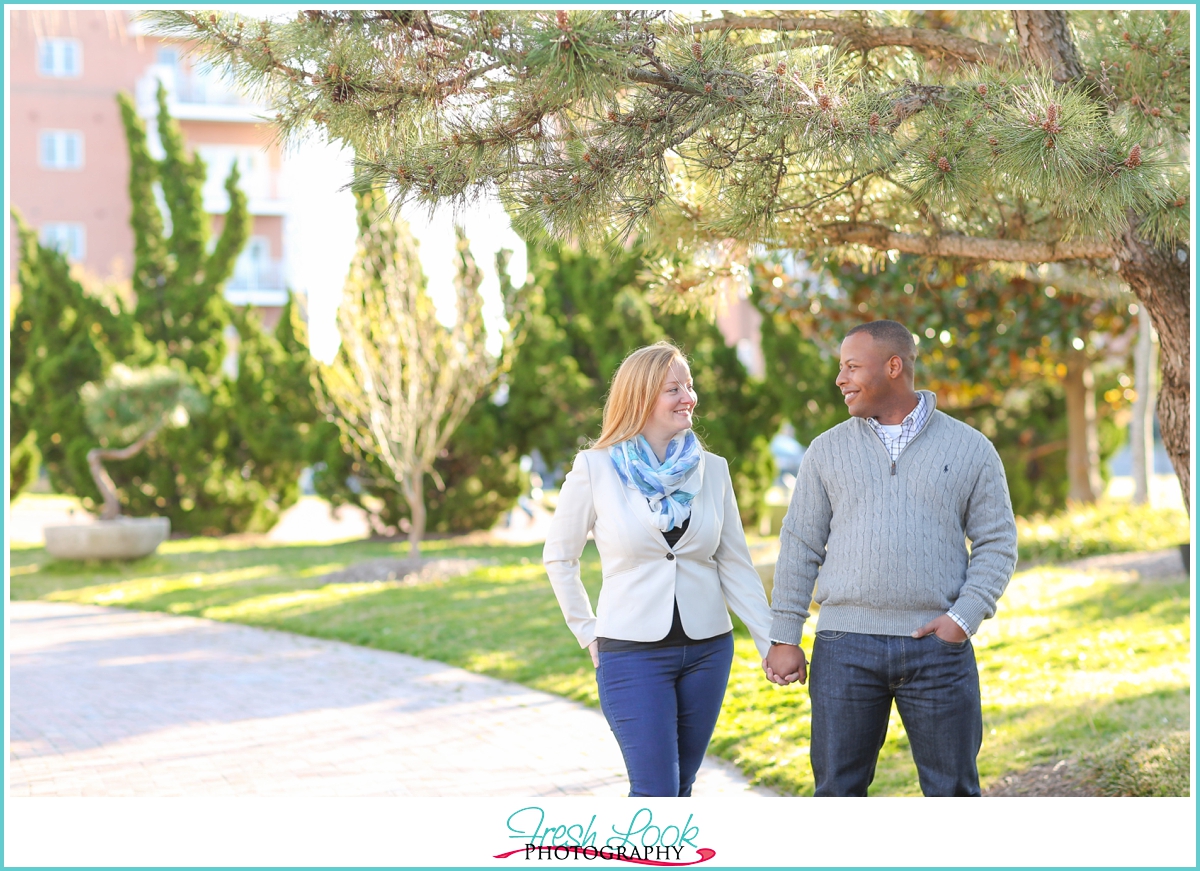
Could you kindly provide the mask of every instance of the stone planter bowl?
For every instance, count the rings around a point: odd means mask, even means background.
[[[132,518],[123,517],[114,520],[83,524],[44,527],[46,552],[54,558],[72,560],[132,560],[152,554],[170,532],[170,520],[166,517]]]

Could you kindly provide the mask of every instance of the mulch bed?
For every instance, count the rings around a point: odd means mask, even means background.
[[[368,583],[397,582],[404,585],[415,585],[462,576],[480,567],[495,564],[495,560],[456,558],[447,558],[420,560],[380,558],[356,563],[344,569],[324,575],[321,580],[327,583]]]

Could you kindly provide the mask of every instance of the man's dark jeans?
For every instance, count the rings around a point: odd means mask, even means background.
[[[865,796],[874,776],[877,759],[885,738],[893,698],[907,733],[923,793],[927,796],[980,796],[976,758],[982,742],[982,720],[978,673],[971,641],[953,644],[932,635],[919,638],[826,631],[818,631],[814,644],[810,673],[810,695],[812,703],[812,737],[810,755],[818,796]]]

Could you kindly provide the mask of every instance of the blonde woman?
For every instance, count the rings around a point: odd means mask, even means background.
[[[629,776],[631,796],[689,796],[721,708],[733,656],[732,625],[726,603],[744,621],[764,658],[769,647],[770,612],[763,587],[750,559],[726,460],[703,450],[691,428],[697,399],[687,361],[673,344],[662,342],[631,352],[615,374],[605,407],[601,436],[591,449],[579,452],[565,480],[544,549],[544,564],[568,626],[582,647],[589,649],[595,667],[602,710],[621,748]],[[580,558],[589,533],[595,538],[604,578],[595,614],[580,578]]]

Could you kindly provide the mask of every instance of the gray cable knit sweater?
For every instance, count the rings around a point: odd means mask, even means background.
[[[817,437],[805,453],[781,535],[781,549],[774,579],[772,640],[798,644],[813,600],[819,604],[821,630],[905,636],[951,609],[969,625],[972,634],[991,616],[1015,569],[1017,549],[1016,528],[1003,467],[994,447],[980,432],[936,410],[893,465],[884,444],[864,419],[852,418]],[[936,403],[934,394],[922,390],[928,401]]]

